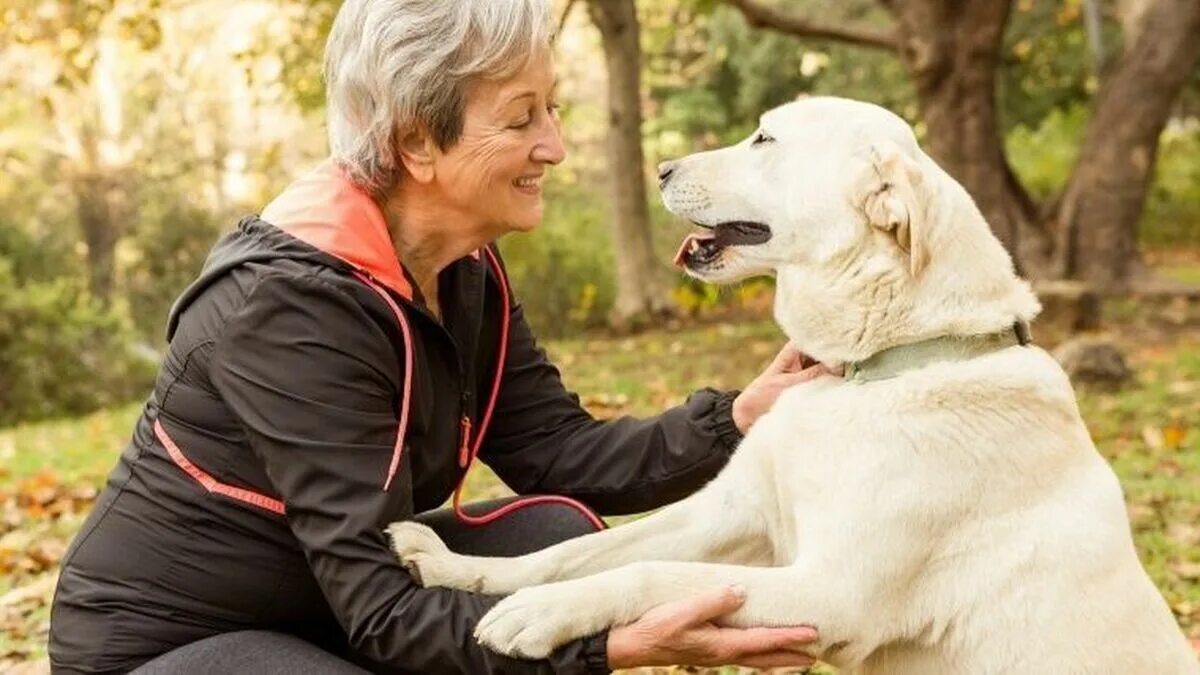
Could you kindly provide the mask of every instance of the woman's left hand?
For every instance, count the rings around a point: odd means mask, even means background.
[[[835,374],[822,363],[816,363],[788,342],[764,371],[750,383],[745,388],[735,399],[732,406],[733,421],[741,433],[745,434],[757,419],[770,408],[783,390],[797,384],[809,381],[825,375]]]

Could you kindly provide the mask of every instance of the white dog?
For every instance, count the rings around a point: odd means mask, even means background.
[[[846,377],[827,376],[791,389],[754,425],[723,472],[699,493],[642,520],[510,560],[451,554],[428,528],[407,522],[390,528],[397,555],[425,584],[512,595],[493,607],[476,628],[480,642],[506,654],[540,658],[567,641],[634,620],[654,606],[727,585],[743,585],[748,599],[726,622],[738,626],[813,625],[821,634],[813,655],[855,673],[971,674],[992,673],[1200,673],[1197,663],[1165,603],[1138,562],[1118,481],[1089,438],[1067,378],[1052,358],[1018,334],[1040,307],[965,190],[921,151],[907,123],[882,108],[843,99],[812,97],[766,113],[759,132],[735,146],[690,156],[660,168],[663,197],[669,209],[707,229],[687,239],[677,260],[698,278],[723,283],[770,272],[777,276],[776,319],[795,346]]]

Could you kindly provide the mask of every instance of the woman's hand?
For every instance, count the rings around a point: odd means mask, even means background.
[[[732,415],[735,424],[741,433],[745,434],[756,420],[770,408],[783,390],[794,385],[834,373],[822,364],[814,362],[788,342],[782,349],[767,368],[757,377],[735,398],[732,408]]]
[[[740,665],[755,668],[808,667],[814,659],[801,650],[817,639],[817,631],[811,627],[755,628],[740,629],[719,627],[712,621],[738,609],[745,600],[744,590],[737,587],[727,587],[686,600],[661,605],[649,611],[634,623],[610,630],[607,647],[609,666],[614,669],[653,666],[677,665],[700,666]]]

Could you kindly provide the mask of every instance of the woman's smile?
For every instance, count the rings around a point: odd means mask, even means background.
[[[520,176],[511,183],[517,191],[529,196],[540,197],[541,193],[541,186],[542,174],[530,175]]]

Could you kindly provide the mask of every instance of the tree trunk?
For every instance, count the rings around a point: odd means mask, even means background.
[[[87,250],[89,289],[95,298],[106,304],[111,298],[115,274],[115,248],[123,232],[125,200],[121,185],[120,170],[103,165],[100,155],[100,143],[98,133],[92,125],[84,124],[78,135],[82,155],[68,177],[76,200],[76,212]]]
[[[1138,225],[1155,164],[1159,138],[1181,89],[1185,86],[1200,55],[1200,3],[1195,0],[1156,0],[1145,4],[1134,42],[1127,45],[1123,59],[1114,67],[1102,87],[1084,133],[1077,164],[1064,191],[1054,221],[1055,245],[1059,270],[1065,276],[1082,279],[1102,290],[1121,290],[1127,285],[1138,263]]]
[[[607,69],[610,131],[607,142],[617,288],[616,300],[611,320],[616,327],[637,328],[649,318],[669,310],[665,281],[653,251],[645,184],[641,129],[640,69],[641,65],[640,35],[634,0],[588,0],[589,15],[601,34]]]
[[[1084,280],[1103,290],[1118,290],[1127,285],[1137,266],[1137,231],[1156,157],[1158,140],[1178,96],[1200,57],[1200,3],[1196,0],[1119,0],[1118,10],[1125,39],[1124,56],[1109,70],[1085,132],[1076,166],[1061,197],[1047,210],[1033,203],[1008,164],[997,119],[994,86],[1011,0],[878,0],[893,14],[899,54],[913,78],[927,131],[924,143],[933,157],[969,190],[993,229],[1013,255],[1022,274],[1036,279],[1069,277]],[[845,31],[851,37],[813,28],[813,22],[758,4],[757,0],[725,0],[740,9],[750,22],[802,37],[822,37],[891,49],[890,40],[863,41],[863,30]],[[1051,211],[1049,224],[1042,212]]]
[[[1014,255],[1023,273],[1036,277],[1045,276],[1044,240],[1036,235],[1037,208],[1015,176],[1006,159],[995,103],[995,76],[1000,63],[1000,52],[1010,9],[1009,0],[967,0],[952,3],[904,0],[883,1],[895,18],[901,40],[899,54],[913,78],[922,115],[927,131],[923,143],[937,162],[965,186],[1000,240]]]
[[[120,210],[121,198],[108,176],[91,174],[74,177],[73,189],[77,201],[76,210],[87,251],[89,289],[95,298],[106,304],[111,298],[115,272],[114,260],[116,245],[121,235],[121,229],[117,214]]]

